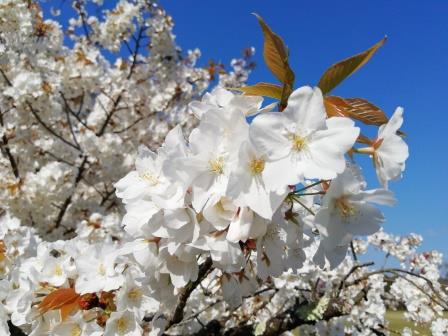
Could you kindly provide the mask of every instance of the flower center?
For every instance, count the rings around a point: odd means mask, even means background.
[[[80,336],[82,332],[82,331],[78,324],[75,324],[71,330],[70,332],[70,336]]]
[[[142,179],[146,181],[152,186],[158,185],[159,181],[156,175],[155,175],[150,172],[146,172],[140,175]]]
[[[129,291],[127,295],[129,299],[133,300],[134,301],[140,298],[141,294],[141,290],[139,288],[135,287]]]
[[[128,322],[125,316],[123,316],[118,319],[117,318],[116,324],[117,330],[120,335],[124,335],[126,332],[128,328]]]
[[[265,161],[261,159],[253,158],[249,164],[249,168],[251,172],[253,175],[257,175],[263,172],[265,165]]]
[[[63,271],[60,265],[56,265],[55,269],[54,270],[54,274],[57,276],[61,276],[63,275]]]
[[[103,263],[101,263],[98,268],[98,272],[101,276],[105,276],[106,274],[106,269]]]
[[[307,144],[306,138],[304,138],[297,134],[292,134],[291,137],[293,151],[294,150],[298,152],[302,151],[306,146]]]
[[[219,175],[223,174],[224,170],[224,158],[221,156],[209,161],[209,167],[212,172],[218,175]]]
[[[345,218],[356,215],[357,211],[357,210],[354,206],[353,207],[345,196],[342,196],[336,201],[335,206],[338,210],[340,215]]]

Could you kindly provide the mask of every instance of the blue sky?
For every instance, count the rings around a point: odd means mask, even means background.
[[[161,5],[174,17],[177,42],[185,50],[198,47],[202,52],[201,62],[205,64],[210,59],[228,64],[232,58],[240,55],[243,48],[253,45],[257,51],[255,58],[257,66],[250,78],[249,83],[275,80],[262,63],[262,35],[252,12],[260,14],[273,29],[284,38],[290,50],[290,62],[296,74],[296,85],[315,85],[323,72],[330,64],[366,49],[387,34],[388,41],[365,67],[338,87],[333,93],[345,97],[364,97],[384,109],[389,117],[398,105],[405,107],[405,121],[403,129],[406,133],[411,155],[403,179],[390,185],[399,201],[395,207],[384,209],[387,219],[385,229],[392,233],[416,232],[424,236],[424,249],[437,249],[448,256],[448,220],[445,214],[448,209],[448,125],[448,22],[448,2],[444,0],[420,1],[387,0],[365,1],[346,0],[342,1],[262,0],[238,0],[215,1],[193,0],[161,0]],[[369,163],[363,161],[364,169],[371,187],[378,187]],[[53,5],[61,2],[52,0]]]

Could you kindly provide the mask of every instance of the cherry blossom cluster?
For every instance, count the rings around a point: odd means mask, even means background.
[[[114,194],[114,183],[132,168],[138,145],[143,143],[152,148],[159,146],[168,130],[179,124],[187,132],[198,122],[186,105],[211,84],[211,70],[195,65],[201,53],[198,49],[183,53],[174,41],[172,18],[155,2],[142,0],[118,1],[113,9],[104,10],[102,16],[97,16],[102,6],[88,1],[72,1],[76,16],[67,20],[68,28],[63,31],[61,23],[52,19],[45,19],[38,3],[24,0],[7,0],[0,3],[0,133],[2,145],[2,155],[0,159],[0,203],[26,225],[33,225],[47,239],[66,239],[72,236],[78,225],[95,214],[117,214],[117,226],[122,215],[122,209]],[[220,68],[216,81],[235,87],[241,86],[251,70],[253,50],[249,49],[243,58],[232,61],[231,72]],[[70,40],[69,47],[63,39]]]

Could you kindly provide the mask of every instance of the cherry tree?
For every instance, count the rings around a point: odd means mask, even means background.
[[[0,1],[0,128],[1,132],[0,181],[0,332],[6,335],[271,335],[297,333],[304,335],[365,335],[412,334],[411,329],[392,330],[385,317],[386,309],[404,309],[406,319],[427,326],[435,336],[448,334],[448,321],[442,317],[448,306],[447,290],[439,281],[443,256],[436,251],[418,252],[422,239],[416,234],[401,237],[390,235],[382,229],[385,219],[378,205],[392,206],[396,200],[388,182],[401,179],[408,154],[401,106],[388,115],[366,99],[331,96],[331,90],[366,64],[384,43],[385,38],[365,51],[332,65],[314,86],[296,87],[286,45],[261,17],[257,16],[264,38],[263,57],[279,83],[245,84],[253,67],[253,48],[247,49],[242,58],[232,60],[230,70],[211,61],[205,69],[197,65],[199,50],[184,52],[175,44],[172,19],[158,3],[148,0],[119,0],[107,11],[100,1],[72,0],[74,15],[62,30],[61,20],[45,18],[38,2],[21,0]],[[384,252],[386,262],[382,266],[366,261],[368,248]],[[368,188],[362,169],[375,169],[381,188]],[[356,162],[359,156],[370,156],[373,166],[362,167]],[[366,125],[379,128],[375,136],[365,136]],[[275,103],[265,104],[263,97],[269,97]],[[60,9],[51,10],[56,17]]]

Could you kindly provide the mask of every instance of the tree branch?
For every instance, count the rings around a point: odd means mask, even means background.
[[[51,233],[52,231],[60,226],[64,216],[68,208],[71,203],[73,195],[75,192],[77,186],[81,180],[83,176],[87,162],[87,156],[84,156],[83,160],[78,168],[78,172],[75,179],[73,186],[73,189],[71,193],[65,200],[59,212],[54,225],[47,231],[47,233]]]
[[[129,72],[126,79],[130,79],[134,72],[135,68],[137,64],[138,53],[141,46],[140,43],[143,36],[143,32],[147,29],[144,26],[139,28],[138,36],[135,42],[135,46],[134,51],[132,57],[132,61]],[[113,104],[112,109],[107,115],[106,119],[100,129],[96,135],[101,137],[105,132],[107,127],[112,117],[117,110],[118,105],[122,99],[123,92],[122,90],[116,99],[115,99]]]
[[[1,145],[1,150],[3,154],[3,155],[7,157],[10,163],[14,176],[19,180],[20,176],[17,162],[12,154],[8,145],[9,140],[5,133],[4,135],[3,133]],[[4,127],[3,114],[0,114],[0,126]]]
[[[191,294],[207,275],[211,271],[212,267],[212,260],[209,256],[204,263],[200,265],[197,278],[195,281],[190,281],[182,290],[179,295],[176,307],[172,316],[168,322],[167,326],[166,326],[165,330],[167,330],[172,326],[182,321],[184,316],[184,309],[187,303],[188,299]]]

